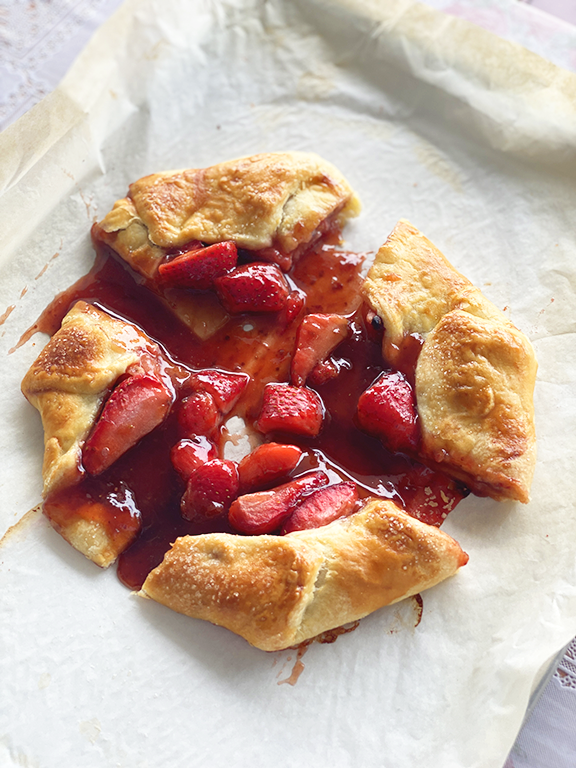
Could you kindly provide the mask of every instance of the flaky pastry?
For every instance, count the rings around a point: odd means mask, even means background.
[[[402,511],[391,501],[371,500],[356,514],[320,528],[278,536],[267,535],[240,537],[228,534],[211,534],[178,538],[159,566],[148,575],[140,593],[181,613],[226,627],[262,650],[275,651],[300,643],[329,629],[359,619],[380,608],[432,587],[455,573],[468,559],[456,541],[438,529],[420,522]]]
[[[76,485],[85,473],[82,463],[82,448],[97,419],[104,401],[119,378],[137,365],[156,366],[161,359],[160,348],[133,325],[112,316],[80,300],[64,317],[60,330],[56,332],[27,373],[22,383],[22,393],[40,412],[44,429],[43,498]],[[95,503],[69,508],[58,523],[51,516],[51,522],[74,547],[102,567],[109,566],[129,542],[125,536],[112,536],[102,517],[102,509]]]
[[[464,482],[476,493],[500,500],[511,499],[527,503],[536,458],[533,395],[537,366],[533,350],[527,338],[466,278],[453,268],[444,255],[409,222],[401,220],[378,253],[364,285],[365,298],[384,323],[383,355],[392,365],[400,359],[405,338],[416,333],[424,340],[415,371],[416,400],[422,433],[422,456]]]
[[[116,202],[112,210],[96,227],[97,237],[109,245],[137,271],[149,278],[153,277],[167,249],[177,248],[195,240],[210,243],[232,240],[239,247],[253,251],[273,247],[285,254],[292,254],[300,246],[308,243],[329,218],[339,225],[359,212],[360,202],[340,172],[332,165],[313,153],[288,152],[261,154],[232,160],[206,168],[157,173],[145,177],[130,185],[129,196]]]

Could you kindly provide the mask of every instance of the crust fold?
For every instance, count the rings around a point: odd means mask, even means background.
[[[380,608],[431,587],[455,573],[469,559],[457,543],[446,534],[407,515],[391,502],[371,500],[360,512],[324,527],[280,536],[241,537],[228,534],[206,534],[200,537],[182,537],[177,540],[160,565],[151,572],[144,583],[141,593],[181,613],[226,627],[262,650],[272,651],[287,648],[335,627],[361,618]]]
[[[108,524],[98,502],[84,499],[76,504],[62,496],[83,478],[82,447],[97,419],[104,401],[117,380],[146,355],[153,359],[160,358],[159,347],[133,325],[115,318],[85,302],[79,300],[64,318],[60,330],[55,333],[22,380],[22,393],[40,413],[44,429],[43,494],[45,501],[44,510],[51,523],[77,550],[102,567],[107,567],[130,542],[137,530],[115,531]]]
[[[150,279],[163,257],[163,249],[178,248],[193,240],[211,243],[232,240],[240,247],[252,250],[275,247],[289,255],[301,245],[309,242],[317,230],[328,217],[335,216],[341,226],[347,218],[358,214],[360,207],[358,199],[342,175],[334,166],[313,153],[289,152],[263,154],[239,158],[206,168],[157,173],[145,177],[130,185],[129,196],[116,202],[113,209],[96,227],[97,237],[107,243],[135,269]]]
[[[453,268],[444,255],[409,222],[401,220],[378,253],[364,285],[366,300],[384,322],[383,356],[393,365],[400,362],[404,338],[416,333],[424,339],[415,371],[416,402],[422,431],[422,456],[424,460],[463,481],[476,493],[500,500],[512,499],[527,503],[536,459],[533,396],[537,365],[530,342],[470,281]]]
[[[80,300],[64,317],[60,330],[55,333],[25,376],[21,386],[23,394],[40,412],[44,429],[45,453],[43,466],[44,494],[70,483],[71,477],[75,475],[80,462],[81,447],[96,419],[104,399],[118,378],[133,364],[137,362],[141,354],[150,343],[137,328],[117,319]]]

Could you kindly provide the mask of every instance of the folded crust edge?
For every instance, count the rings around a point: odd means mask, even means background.
[[[222,626],[243,637],[253,646],[266,651],[277,651],[298,644],[323,632],[361,618],[378,609],[434,586],[455,573],[469,559],[458,543],[448,535],[409,516],[390,501],[371,500],[358,513],[324,527],[280,536],[241,537],[230,534],[209,534],[179,538],[165,556],[163,562],[148,575],[140,593],[180,613]]]

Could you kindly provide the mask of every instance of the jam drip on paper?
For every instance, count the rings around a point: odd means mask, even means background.
[[[358,428],[356,414],[359,397],[388,369],[382,357],[382,324],[362,302],[360,290],[363,280],[361,270],[366,254],[345,252],[322,240],[297,259],[286,276],[293,296],[300,302],[292,318],[285,310],[262,313],[226,314],[212,291],[182,290],[163,298],[145,285],[117,255],[100,243],[93,270],[52,302],[33,328],[53,334],[72,305],[80,298],[139,326],[147,335],[161,345],[171,368],[177,399],[167,418],[97,477],[84,476],[78,485],[47,497],[43,509],[57,529],[65,523],[66,509],[82,510],[82,499],[98,499],[110,536],[117,541],[140,533],[118,559],[118,576],[130,588],[139,589],[150,570],[156,566],[178,536],[217,531],[237,533],[231,528],[226,514],[189,521],[182,517],[180,505],[186,486],[171,462],[170,451],[182,437],[177,416],[179,403],[190,394],[190,381],[196,371],[211,369],[249,374],[250,379],[231,415],[240,415],[251,428],[260,412],[265,384],[272,382],[289,382],[291,361],[302,316],[315,313],[346,315],[350,332],[331,354],[332,375],[305,384],[320,396],[325,409],[321,432],[314,438],[281,431],[266,434],[265,440],[296,445],[303,454],[287,481],[313,471],[325,472],[331,484],[350,481],[356,484],[359,498],[376,497],[394,500],[409,513],[430,524],[439,525],[466,492],[443,474],[430,470],[403,453],[390,452],[381,441]],[[197,303],[208,320],[214,316],[219,320],[204,341],[195,336],[171,309],[183,301]],[[408,382],[413,382],[420,340],[409,338],[399,367]],[[224,423],[215,438],[221,458],[228,433]]]

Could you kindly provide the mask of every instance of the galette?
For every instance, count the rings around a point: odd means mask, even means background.
[[[339,234],[346,220],[359,212],[359,200],[339,171],[313,153],[270,153],[229,161],[207,168],[155,174],[138,180],[91,231],[98,258],[90,273],[56,300],[39,325],[54,334],[23,380],[22,391],[41,414],[45,434],[43,511],[54,528],[78,550],[103,568],[117,561],[119,577],[129,587],[181,613],[226,627],[263,651],[287,648],[435,585],[454,574],[469,558],[457,542],[438,527],[468,493],[527,503],[535,461],[533,398],[536,364],[529,340],[409,222],[401,220],[375,256],[343,250]]]

